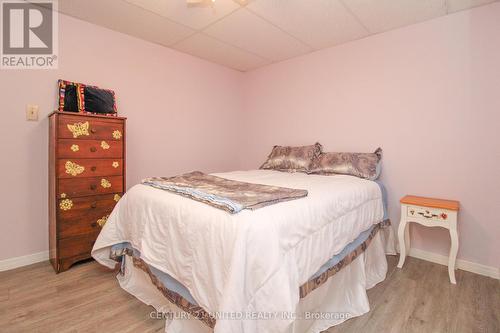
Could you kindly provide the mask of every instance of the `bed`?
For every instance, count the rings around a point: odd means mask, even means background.
[[[145,303],[166,314],[166,329],[169,333],[182,332],[274,332],[319,332],[370,310],[365,290],[384,280],[387,269],[385,253],[394,253],[392,228],[389,228],[381,183],[344,175],[326,176],[263,170],[252,170],[214,174],[220,177],[239,181],[308,190],[307,197],[252,210],[246,210],[233,214],[169,192],[143,185],[133,186],[118,203],[100,234],[91,253],[100,264],[113,268],[118,258],[122,264],[122,273],[117,276],[121,287]]]

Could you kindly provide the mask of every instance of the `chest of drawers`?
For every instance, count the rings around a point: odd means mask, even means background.
[[[102,227],[106,222],[107,218],[125,190],[126,161],[125,156],[125,126],[126,118],[86,115],[64,112],[53,112],[49,118],[49,253],[51,263],[56,272],[66,271],[75,262],[89,258],[92,247]]]

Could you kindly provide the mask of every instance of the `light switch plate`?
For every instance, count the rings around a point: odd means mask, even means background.
[[[26,120],[31,121],[38,121],[39,106],[37,105],[28,104],[26,107]]]

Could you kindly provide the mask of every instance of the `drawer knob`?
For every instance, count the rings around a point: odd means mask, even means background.
[[[97,131],[93,128],[89,130],[91,131],[90,132],[93,134],[97,133],[95,132]]]
[[[96,166],[92,166],[91,169],[91,171],[95,172],[97,168]]]
[[[425,211],[425,213],[423,212],[418,212],[418,214],[420,214],[422,216],[426,218],[435,218],[439,216],[435,214],[431,214],[429,211]]]
[[[93,202],[91,205],[91,208],[94,209],[97,207],[97,202]]]
[[[95,184],[91,184],[90,187],[91,190],[96,190],[97,186]]]
[[[91,227],[96,228],[97,227],[97,223],[96,222],[92,222],[94,223],[91,223]]]
[[[96,152],[97,150],[97,148],[95,147],[91,147],[90,150],[92,152]]]

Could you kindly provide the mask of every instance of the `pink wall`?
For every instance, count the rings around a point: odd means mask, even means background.
[[[246,74],[244,84],[244,102],[247,145],[241,151],[242,165],[246,168],[258,167],[274,144],[299,145],[320,141],[330,151],[373,151],[380,145],[384,150],[383,178],[389,190],[391,218],[396,225],[399,220],[399,198],[405,194],[412,194],[461,200],[462,208],[459,219],[460,245],[459,258],[491,266],[500,266],[499,254],[500,225],[498,210],[500,206],[500,148],[499,144],[500,108],[500,4],[496,3],[356,41],[263,68]],[[428,230],[418,227],[413,229],[413,247],[446,255],[449,248],[449,237],[444,229]]]
[[[459,258],[499,267],[499,249],[496,243],[500,237],[497,209],[500,204],[500,155],[498,131],[500,120],[500,45],[498,40],[500,4],[494,4],[353,42],[243,74],[152,44],[65,16],[60,17],[60,69],[56,71],[0,71],[0,105],[2,124],[0,179],[3,187],[0,197],[2,211],[0,245],[0,260],[47,250],[47,114],[56,107],[56,79],[61,78],[94,84],[117,90],[119,113],[128,117],[128,185],[134,185],[144,176],[180,173],[189,170],[219,171],[258,167],[274,144],[306,144],[320,140],[327,150],[370,151],[381,145],[384,149],[384,180],[389,188],[391,217],[395,223],[399,220],[398,198],[407,193],[459,199],[462,203]],[[445,231],[417,229],[413,235],[414,247],[446,254],[449,243]],[[24,108],[27,103],[40,104],[40,122],[25,122]]]
[[[128,117],[128,186],[137,183],[142,177],[154,175],[168,175],[195,169],[210,171],[232,170],[238,167],[237,161],[227,152],[234,152],[237,142],[231,138],[237,137],[238,113],[241,108],[241,73],[168,49],[65,16],[60,16],[59,70],[0,71],[1,151],[0,177],[2,189],[0,193],[1,211],[0,260],[48,250],[47,193],[48,122],[47,116],[56,106],[56,83],[58,78],[94,84],[115,90],[118,98],[119,114]],[[40,104],[40,122],[29,122],[25,120],[25,104]]]

